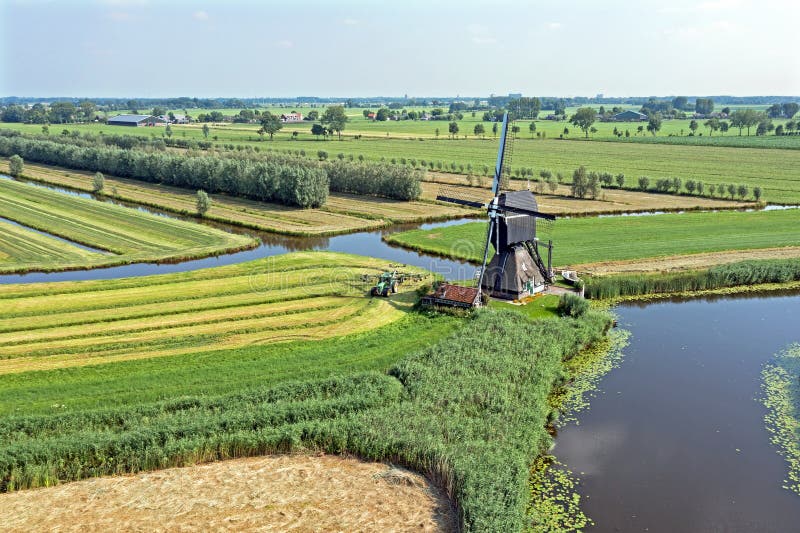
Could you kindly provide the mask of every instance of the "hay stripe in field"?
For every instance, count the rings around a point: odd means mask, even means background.
[[[191,272],[113,281],[72,282],[0,287],[0,345],[5,360],[0,369],[2,374],[208,351],[307,338],[317,339],[365,331],[398,320],[411,306],[414,294],[407,292],[393,296],[391,300],[369,298],[360,276],[365,273],[374,274],[388,267],[382,260],[325,252],[304,252],[235,265]],[[403,288],[411,292],[415,285],[409,284]],[[424,273],[421,269],[409,267],[410,271]]]
[[[88,254],[72,253],[54,257],[44,251],[31,255],[31,248],[24,254],[18,245],[11,254],[13,244],[6,240],[4,253],[6,260],[0,263],[0,272],[39,270],[57,270],[116,265],[135,262],[154,262],[187,258],[194,258],[253,247],[258,243],[249,237],[230,234],[208,227],[170,219],[115,205],[81,198],[31,185],[8,180],[0,180],[0,216],[32,228],[101,250],[107,250],[119,255]],[[63,247],[54,245],[53,249],[65,251]],[[32,237],[31,243],[42,242]]]

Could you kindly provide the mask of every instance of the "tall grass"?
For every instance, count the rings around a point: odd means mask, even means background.
[[[611,322],[607,315],[592,310],[579,319],[528,321],[515,312],[484,310],[468,320],[456,333],[400,361],[387,374],[367,373],[258,388],[246,393],[213,397],[189,396],[147,404],[110,407],[61,415],[10,416],[0,421],[0,489],[8,491],[94,476],[189,464],[217,459],[318,448],[333,453],[350,452],[365,458],[403,463],[429,475],[441,484],[458,505],[464,531],[511,531],[524,529],[530,467],[536,457],[549,446],[551,439],[544,427],[552,413],[546,398],[566,378],[563,361],[602,337]]]
[[[706,270],[667,274],[614,275],[590,278],[586,281],[585,292],[587,298],[598,299],[654,294],[704,290],[764,283],[783,283],[800,280],[800,260],[796,259],[777,260],[745,261],[717,266]]]

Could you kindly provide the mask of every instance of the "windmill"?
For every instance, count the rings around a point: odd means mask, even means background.
[[[489,202],[483,203],[463,198],[453,189],[442,189],[436,200],[467,206],[487,209],[489,223],[483,250],[483,261],[478,276],[478,288],[488,292],[491,296],[506,299],[519,299],[543,290],[546,284],[552,283],[552,241],[542,243],[537,236],[537,224],[550,224],[556,216],[540,212],[535,196],[528,190],[502,192],[508,188],[513,136],[509,130],[509,117],[507,111],[503,118],[499,149],[492,188],[493,199]],[[494,247],[495,253],[489,262],[489,250],[490,244]],[[547,263],[542,259],[541,251],[547,248]]]

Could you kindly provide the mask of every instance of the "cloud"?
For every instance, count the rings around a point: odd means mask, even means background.
[[[474,44],[481,45],[489,45],[497,43],[497,39],[494,37],[486,26],[479,24],[469,24],[466,28],[471,35],[472,33],[471,40]]]
[[[662,33],[666,36],[678,39],[696,39],[705,37],[713,39],[716,38],[724,38],[740,29],[736,24],[728,20],[717,20],[711,21],[704,24],[676,27],[668,28],[664,29]]]
[[[563,25],[561,23],[557,22],[550,22],[546,24],[546,28],[550,30],[555,31],[562,29]]]
[[[281,40],[274,43],[277,47],[286,49],[291,48],[295,45],[294,44],[291,40]]]
[[[131,17],[129,13],[125,12],[115,11],[117,12],[112,12],[107,15],[108,18],[112,20],[118,22],[128,21]]]
[[[191,16],[197,20],[199,20],[204,21],[209,19],[209,14],[205,11],[200,10],[202,11],[197,11]]]
[[[346,18],[341,22],[345,25],[352,26],[359,24],[359,20],[352,18]]]

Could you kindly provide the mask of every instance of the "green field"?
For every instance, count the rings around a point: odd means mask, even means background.
[[[360,281],[361,274],[378,274],[387,267],[384,261],[340,254],[308,252],[211,269],[149,277],[85,282],[0,286],[0,358],[4,359],[0,374],[98,364],[105,362],[200,353],[287,341],[319,339],[366,331],[400,319],[411,305],[403,292],[389,299],[366,297],[368,285]]]
[[[554,243],[553,262],[555,266],[563,266],[617,260],[626,260],[698,253],[794,246],[800,245],[800,209],[762,212],[704,212],[647,216],[566,219],[557,221],[551,234]],[[486,222],[476,222],[428,230],[413,230],[386,236],[388,242],[423,251],[479,262],[482,258],[482,245],[486,232]]]
[[[7,179],[0,179],[0,217],[40,231],[99,250],[89,252],[49,237],[36,234],[28,229],[10,231],[0,238],[0,272],[46,271],[118,265],[139,262],[156,262],[204,257],[253,247],[257,244],[253,238],[231,234],[205,226],[157,216],[113,204],[86,199]],[[25,232],[20,239],[20,230]]]
[[[685,181],[690,179],[708,184],[746,184],[751,188],[761,186],[765,201],[780,203],[800,203],[800,177],[795,170],[800,167],[800,150],[764,149],[749,147],[752,143],[738,139],[729,143],[736,146],[705,146],[706,139],[691,145],[690,139],[672,137],[659,144],[646,137],[627,141],[613,142],[585,141],[572,134],[569,140],[559,140],[549,136],[547,140],[533,139],[523,131],[515,144],[513,166],[533,169],[537,173],[543,169],[562,173],[567,181],[576,167],[583,165],[592,170],[625,174],[627,188],[635,188],[638,177],[644,175],[650,178],[651,188],[657,178],[678,177]],[[318,150],[326,151],[331,158],[340,153],[373,160],[414,160],[418,163],[434,161],[448,171],[455,162],[457,172],[467,173],[470,164],[474,173],[483,173],[485,166],[491,173],[496,157],[497,141],[490,135],[485,139],[477,139],[470,134],[467,139],[448,140],[444,134],[438,139],[431,136],[392,134],[354,139],[352,135],[357,131],[358,123],[348,124],[344,140],[313,140],[307,124],[286,127],[277,134],[274,141],[260,141],[253,125],[230,124],[212,128],[210,139],[219,144],[240,144],[281,151],[303,152],[309,157],[316,157]],[[158,137],[164,133],[162,128],[131,128],[89,124],[83,125],[66,125],[65,129]],[[204,139],[199,125],[174,126],[174,138]],[[760,143],[771,146],[800,141],[800,136],[786,137],[758,137]],[[34,133],[40,132],[41,127],[35,125],[3,124],[3,126]],[[403,122],[391,122],[388,128],[405,127]],[[291,132],[299,131],[298,140],[292,140]],[[724,138],[730,140],[736,137],[729,134]]]

